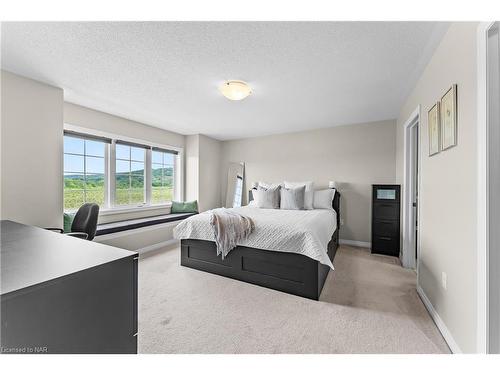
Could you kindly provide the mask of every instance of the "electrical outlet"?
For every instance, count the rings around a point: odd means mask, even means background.
[[[447,290],[447,274],[444,272],[442,272],[442,286],[444,290]]]

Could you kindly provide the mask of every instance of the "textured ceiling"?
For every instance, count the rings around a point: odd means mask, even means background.
[[[396,118],[400,108],[445,32],[448,24],[431,22],[125,22],[2,23],[2,69],[63,88],[66,101],[78,104],[183,134],[201,133],[220,139],[232,139]],[[229,101],[219,93],[218,86],[227,78],[248,81],[254,93],[248,98],[240,102]]]

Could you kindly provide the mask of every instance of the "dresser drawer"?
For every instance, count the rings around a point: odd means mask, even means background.
[[[384,236],[376,235],[372,235],[372,253],[385,254],[383,255],[399,256],[399,237]]]
[[[398,221],[399,217],[399,204],[391,203],[383,203],[375,202],[373,205],[373,217],[376,221],[376,219],[386,219]]]
[[[399,237],[399,225],[397,221],[389,220],[380,220],[374,219],[372,227],[373,235],[379,236],[390,237]]]

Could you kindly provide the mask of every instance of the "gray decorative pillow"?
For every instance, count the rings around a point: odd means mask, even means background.
[[[280,208],[290,210],[301,210],[305,209],[304,202],[305,204],[305,193],[306,185],[296,187],[292,188],[281,188],[281,199]]]
[[[258,186],[255,196],[256,204],[258,208],[265,208],[280,209],[280,186],[276,186],[267,188],[260,186]]]

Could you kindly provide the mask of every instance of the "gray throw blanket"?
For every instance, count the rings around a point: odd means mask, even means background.
[[[223,260],[231,250],[237,246],[238,242],[247,239],[254,229],[254,223],[252,219],[246,216],[241,215],[229,209],[223,208],[211,210],[210,223],[214,232],[217,249],[217,255],[222,255]]]

